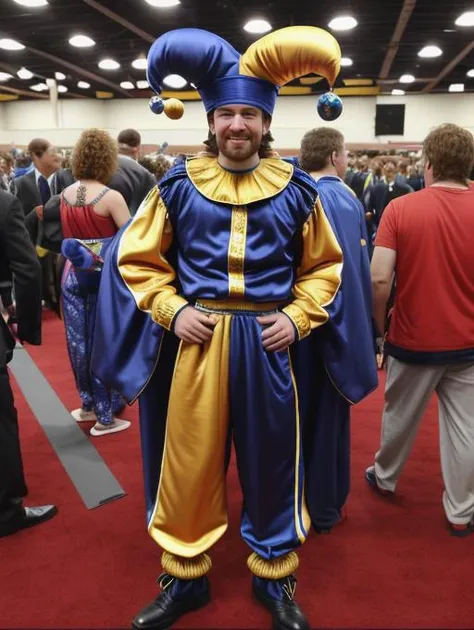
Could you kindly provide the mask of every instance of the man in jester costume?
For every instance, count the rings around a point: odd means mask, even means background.
[[[210,599],[208,575],[211,568],[210,550],[228,529],[225,478],[230,446],[233,439],[243,497],[241,535],[251,550],[247,565],[253,577],[253,595],[271,612],[273,629],[308,630],[309,624],[294,598],[298,557],[296,550],[306,539],[309,519],[305,503],[298,387],[292,368],[290,348],[328,320],[327,308],[335,298],[341,281],[342,253],[319,200],[313,179],[301,170],[269,153],[268,135],[279,86],[312,71],[324,76],[332,86],[339,72],[340,48],[331,34],[314,27],[286,27],[255,42],[242,56],[222,38],[200,29],[179,29],[160,36],[152,46],[148,58],[148,81],[159,95],[164,75],[178,74],[197,87],[205,108],[210,129],[209,152],[174,166],[150,193],[131,222],[121,230],[108,251],[102,276],[94,346],[93,370],[105,383],[118,389],[130,402],[139,397],[142,444],[149,534],[163,550],[160,595],[134,618],[135,629],[166,629],[184,613],[203,607]],[[174,101],[154,102],[154,109],[176,118],[182,106]]]

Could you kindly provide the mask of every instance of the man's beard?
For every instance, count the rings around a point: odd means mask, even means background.
[[[246,134],[238,134],[234,136],[229,136],[227,135],[223,138],[216,138],[218,149],[226,158],[238,162],[247,160],[259,151],[261,140],[261,136],[260,138],[254,135]],[[232,142],[231,138],[240,139],[244,140],[241,144]]]

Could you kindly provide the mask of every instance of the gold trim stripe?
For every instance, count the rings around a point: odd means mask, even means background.
[[[247,227],[247,208],[240,206],[233,206],[232,211],[231,230],[228,253],[229,296],[233,298],[240,297],[244,297],[245,293],[244,267]]]
[[[303,489],[301,499],[301,512],[300,509],[299,481],[300,471],[301,445],[299,403],[298,391],[292,363],[289,350],[287,350],[291,376],[295,398],[296,426],[296,450],[295,473],[295,494],[294,515],[296,531],[301,544],[305,542],[311,522],[305,499],[304,484],[303,479]]]

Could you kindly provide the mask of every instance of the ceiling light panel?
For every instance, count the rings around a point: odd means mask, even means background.
[[[109,70],[116,70],[120,68],[120,64],[114,60],[109,58],[100,61],[98,65],[100,69]]]
[[[422,58],[435,58],[440,56],[443,54],[441,49],[437,46],[433,45],[428,45],[423,48],[418,52],[418,56]]]
[[[30,86],[30,88],[31,90],[39,92],[46,91],[49,89],[46,83],[40,83]]]
[[[458,26],[467,27],[474,26],[474,11],[470,11],[462,14],[456,19],[455,24]]]
[[[48,5],[48,0],[13,0],[16,4],[27,7],[39,7]]]
[[[263,34],[268,32],[272,30],[272,26],[267,20],[259,19],[254,19],[247,22],[243,27],[245,31],[254,34]]]
[[[329,22],[329,28],[336,31],[344,31],[351,30],[357,26],[358,24],[357,20],[351,16],[337,16]]]
[[[17,75],[20,79],[24,80],[28,80],[32,78],[33,78],[34,74],[26,68],[22,67],[19,71],[18,69]]]
[[[3,38],[1,39],[0,40],[0,48],[4,50],[14,51],[23,50],[25,49],[25,46],[19,42],[15,40],[7,38]]]
[[[69,39],[69,44],[75,47],[83,48],[95,46],[96,42],[91,38],[85,35],[80,34],[73,36]]]
[[[132,62],[132,66],[136,69],[141,70],[146,70],[147,68],[147,59],[143,57],[144,58],[140,58],[136,59]]]
[[[147,4],[148,4],[154,7],[163,8],[168,8],[176,6],[180,4],[180,0],[145,0]]]

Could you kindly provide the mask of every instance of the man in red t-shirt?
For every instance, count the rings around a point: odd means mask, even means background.
[[[468,177],[474,162],[474,144],[472,134],[454,124],[445,124],[432,131],[423,143],[426,189],[391,201],[384,212],[377,235],[371,269],[374,298],[374,315],[379,329],[383,332],[387,302],[395,273],[397,294],[385,346],[387,360],[387,378],[380,450],[375,454],[375,464],[367,469],[366,478],[372,487],[384,495],[393,493],[412,446],[424,412],[432,394],[436,392],[439,400],[440,446],[444,484],[443,505],[453,535],[464,536],[474,532],[474,192],[469,185]]]

